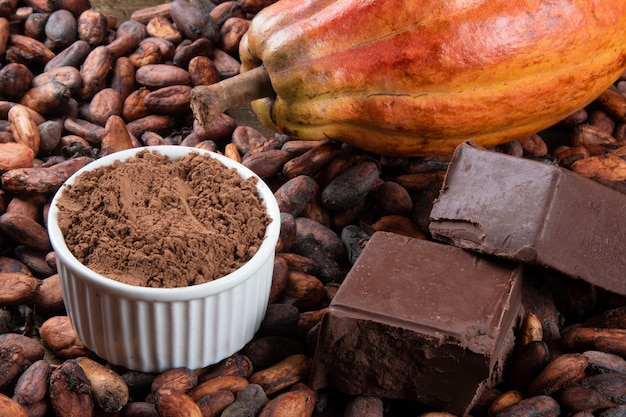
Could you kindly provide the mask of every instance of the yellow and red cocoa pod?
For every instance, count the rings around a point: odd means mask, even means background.
[[[287,284],[282,298],[284,298],[297,307],[305,309],[313,307],[317,305],[324,299],[325,293],[324,284],[315,276],[299,271],[290,271],[288,275]]]
[[[187,393],[192,400],[197,401],[210,393],[218,391],[231,391],[236,395],[247,386],[249,385],[248,379],[242,376],[232,375],[226,375],[222,376],[218,376],[206,380]]]
[[[281,361],[267,368],[258,371],[251,375],[250,379],[250,383],[259,384],[268,396],[289,387],[307,378],[312,364],[312,359],[303,354],[298,354],[289,356]]]
[[[59,51],[65,48],[77,40],[78,34],[78,23],[75,16],[68,9],[60,9],[52,12],[47,19],[45,26],[45,33],[46,39],[44,44],[54,51]]]
[[[32,87],[40,87],[47,83],[55,81],[63,84],[71,90],[77,90],[82,84],[82,79],[80,75],[80,71],[76,68],[72,66],[62,66],[42,73],[34,77],[32,83]]]
[[[88,379],[83,370],[75,360],[71,359],[65,361],[51,372],[49,384],[49,395],[53,410],[58,417],[91,416],[94,411],[94,405],[92,397],[92,388]]]
[[[375,193],[377,204],[384,212],[391,214],[407,214],[411,212],[413,205],[411,197],[406,189],[396,182],[392,181],[383,181],[376,189]]]
[[[145,97],[151,92],[145,88],[141,88],[131,92],[123,102],[122,109],[122,116],[127,123],[149,115],[150,113],[144,102]]]
[[[66,107],[71,97],[71,92],[69,87],[64,83],[57,81],[51,81],[32,88],[23,94],[20,103],[43,115],[54,114],[58,114],[60,110]]]
[[[621,121],[626,121],[626,96],[618,91],[610,88],[604,91],[595,101],[609,114]]]
[[[10,62],[15,62],[28,64],[32,62],[40,64],[45,64],[55,56],[54,52],[52,51],[41,42],[33,38],[24,35],[16,34],[11,34],[9,38],[9,46],[6,52],[6,59]]]
[[[169,17],[170,9],[169,3],[162,3],[164,4],[153,5],[142,8],[138,10],[133,11],[130,16],[130,20],[146,24],[153,18],[158,16],[165,17]]]
[[[407,236],[419,239],[426,239],[426,235],[422,231],[409,217],[403,215],[399,215],[388,215],[380,218],[370,227],[375,231],[384,231],[396,233]]]
[[[519,331],[519,339],[518,346],[522,347],[531,342],[543,340],[543,326],[540,319],[535,314],[531,312],[527,312],[523,320],[521,327]]]
[[[90,358],[80,357],[75,360],[84,372],[91,385],[93,398],[96,404],[106,413],[114,413],[119,411],[129,402],[129,389],[125,382],[119,374],[113,370],[104,366]]]
[[[20,404],[32,404],[43,400],[47,395],[49,379],[52,369],[50,364],[47,360],[41,359],[32,363],[19,377],[14,388],[13,399]]]
[[[121,116],[122,112],[122,102],[121,97],[118,91],[112,88],[104,88],[95,94],[89,103],[87,112],[89,121],[99,125],[104,125],[111,116]]]
[[[208,57],[211,53],[213,49],[212,43],[205,38],[200,38],[179,47],[176,51],[172,60],[173,65],[183,68],[188,68],[189,64],[194,57]],[[217,69],[215,69],[216,73]]]
[[[177,115],[185,114],[190,112],[190,94],[192,87],[188,85],[171,85],[149,92],[144,98],[144,104],[149,111],[156,114]]]
[[[518,390],[510,390],[502,393],[495,398],[489,406],[487,413],[487,417],[494,417],[498,413],[503,410],[521,401],[524,397],[524,393]]]
[[[37,126],[39,125],[33,117],[33,112],[26,106],[19,104],[12,106],[8,113],[8,119],[10,123],[12,132],[16,142],[30,147],[35,155],[38,154],[40,147],[40,136]]]
[[[232,55],[236,55],[238,52],[240,43],[242,38],[246,33],[250,25],[251,21],[243,17],[235,17],[233,16],[224,22],[220,29],[220,36],[218,46],[226,52]]]
[[[176,26],[168,17],[164,16],[155,16],[146,24],[146,28],[148,35],[165,39],[177,45],[183,40],[182,34]]]
[[[186,69],[166,64],[150,64],[137,68],[135,75],[136,82],[142,86],[155,90],[165,87],[177,85],[189,85],[191,81],[189,73]]]
[[[262,387],[256,384],[249,384],[237,395],[235,401],[226,407],[222,412],[221,417],[255,416],[269,400]]]
[[[202,383],[210,379],[220,376],[239,376],[247,379],[253,373],[253,367],[252,363],[248,357],[238,353],[236,353],[216,364],[199,370],[198,382]]]
[[[200,125],[195,119],[193,123],[193,132],[202,140],[211,140],[215,141],[230,138],[237,127],[237,122],[230,116],[222,112],[210,125],[204,126]]]
[[[27,361],[31,363],[44,358],[45,351],[41,342],[35,338],[33,338],[17,333],[8,333],[0,335],[0,346],[9,347],[15,347],[19,348],[21,353]]]
[[[155,393],[155,406],[160,416],[177,417],[203,417],[202,412],[196,403],[190,397],[185,394],[175,390],[166,388],[160,390]]]
[[[311,149],[303,154],[292,159],[285,164],[282,171],[283,175],[288,178],[293,178],[299,175],[307,175],[312,176],[319,172],[328,162],[334,158],[336,152],[340,149],[341,145],[337,142],[333,141],[323,141],[315,147]]]
[[[291,159],[291,157],[288,152],[277,149],[271,149],[263,152],[253,152],[243,156],[242,160],[242,164],[253,171],[262,178],[267,178],[276,175],[280,173],[285,163]]]
[[[133,148],[131,136],[123,119],[117,115],[111,115],[106,122],[102,139],[101,148],[101,156],[108,155],[120,151]]]
[[[195,56],[190,60],[187,68],[191,78],[191,83],[193,86],[202,85],[210,85],[220,81],[220,76],[212,60],[205,56]]]
[[[58,355],[64,358],[77,358],[83,356],[89,357],[93,355],[84,345],[80,340],[72,327],[68,316],[53,316],[44,321],[40,328],[40,334],[42,342],[49,348]]]
[[[103,44],[106,39],[108,31],[108,24],[106,16],[98,10],[92,8],[82,12],[77,20],[77,30],[79,39],[85,41],[95,47]]]
[[[151,36],[150,36],[143,39],[135,51],[129,55],[129,58],[136,68],[151,64],[160,64],[168,61],[172,59],[175,53],[175,45],[167,40]]]
[[[608,154],[610,155],[602,155],[590,156],[576,161],[571,164],[571,169],[578,174],[590,179],[612,181],[622,181],[626,180],[626,160],[625,160],[615,155]]]
[[[43,279],[38,291],[33,301],[35,306],[40,314],[46,315],[63,312],[64,302],[62,296],[62,292],[60,284],[60,278],[58,274],[54,274]]]
[[[27,168],[32,166],[35,155],[31,147],[20,143],[10,142],[8,143],[0,143],[0,173],[19,168]]]
[[[64,128],[68,131],[85,139],[89,144],[98,145],[101,143],[104,132],[104,128],[96,123],[81,119],[68,117],[64,121]]]
[[[198,400],[196,402],[202,412],[203,417],[220,417],[223,410],[235,401],[235,395],[230,391],[222,390],[209,393]]]
[[[588,361],[586,357],[579,353],[570,353],[568,354],[561,354],[549,363],[545,367],[532,382],[528,388],[529,395],[549,395],[557,391],[566,385],[580,380],[586,376],[585,372],[588,365]]]
[[[623,400],[626,396],[626,375],[619,373],[608,373],[589,376],[575,384],[568,385],[553,395],[563,408],[575,411],[587,411],[592,412],[602,409],[615,406],[619,404],[623,404]]]
[[[47,231],[43,225],[31,218],[18,213],[8,212],[0,215],[0,230],[17,244],[25,246],[34,250],[43,251],[48,251],[52,250]]]
[[[560,416],[561,408],[558,402],[553,398],[546,395],[539,395],[523,399],[509,407],[505,408],[494,415],[494,417],[555,417]]]
[[[281,256],[276,256],[274,260],[272,279],[269,296],[268,303],[269,305],[279,300],[284,293],[287,286],[288,277],[289,273],[289,269],[287,263],[284,258],[279,257]]]
[[[16,402],[4,394],[0,393],[0,416],[5,417],[28,417],[28,415],[24,409]]]
[[[7,63],[4,67],[0,69],[0,89],[3,93],[4,97],[14,100],[19,100],[26,91],[31,88],[31,84],[34,78],[34,75],[28,67],[21,63]]]
[[[85,59],[80,69],[81,77],[83,81],[83,85],[80,90],[80,96],[84,99],[89,99],[97,92],[106,87],[106,82],[113,65],[113,57],[109,50],[106,46],[101,45],[92,49]]]
[[[508,382],[511,387],[518,390],[526,391],[531,383],[546,366],[550,360],[550,354],[547,344],[541,340],[534,340],[523,345],[518,348],[513,357],[510,365],[508,369]]]
[[[44,72],[50,71],[60,67],[69,66],[77,67],[81,65],[91,50],[90,46],[86,41],[77,40],[60,52],[45,65]]]
[[[136,137],[140,137],[145,131],[152,131],[157,133],[168,132],[175,126],[176,122],[172,116],[164,115],[158,115],[151,114],[131,121],[127,123],[127,128],[131,134]]]
[[[180,367],[174,368],[165,371],[156,376],[152,382],[150,391],[155,392],[162,389],[170,389],[185,393],[196,387],[198,383],[198,376],[196,372],[186,367]]]
[[[0,273],[0,306],[18,305],[32,302],[41,284],[40,280],[30,275],[21,273],[3,272],[5,273]]]

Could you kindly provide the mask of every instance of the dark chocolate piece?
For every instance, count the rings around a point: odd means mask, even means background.
[[[549,267],[566,275],[619,294],[626,295],[626,195],[558,166],[499,153],[467,143],[457,147],[448,170],[441,192],[434,204],[431,214],[430,232],[435,239],[463,248],[516,261]]]
[[[501,382],[504,364],[514,346],[514,327],[519,320],[521,305],[521,265],[490,258],[441,243],[411,238],[388,232],[376,232],[370,239],[334,297],[320,327],[310,381],[315,389],[329,386],[347,394],[373,396],[415,401],[458,415],[467,414],[484,389]]]

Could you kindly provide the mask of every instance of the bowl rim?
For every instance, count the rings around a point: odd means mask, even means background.
[[[177,145],[159,145],[155,146],[144,146],[116,152],[97,159],[78,170],[63,183],[56,192],[50,204],[47,219],[48,232],[52,247],[62,266],[72,271],[72,276],[77,277],[104,291],[121,295],[127,298],[150,301],[181,301],[202,298],[226,291],[253,276],[256,270],[262,267],[267,259],[274,256],[275,248],[280,232],[280,211],[274,194],[266,183],[260,177],[247,167],[223,155],[207,150],[193,147]],[[108,165],[116,161],[125,161],[142,151],[157,152],[174,161],[194,152],[215,158],[229,168],[235,168],[243,178],[256,177],[258,194],[271,219],[266,228],[265,237],[255,255],[240,268],[224,276],[209,282],[190,286],[171,288],[157,288],[131,285],[103,276],[84,265],[73,255],[65,243],[64,238],[57,221],[58,209],[57,203],[64,189],[75,182],[76,178],[84,172]]]

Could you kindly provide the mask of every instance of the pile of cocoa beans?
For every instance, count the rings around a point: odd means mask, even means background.
[[[253,15],[273,1],[249,0],[202,2],[176,0],[136,11],[123,23],[92,8],[88,0],[1,0],[0,9],[0,416],[231,416],[327,416],[366,417],[445,414],[416,404],[371,397],[347,396],[329,389],[314,391],[307,384],[320,320],[345,276],[373,232],[383,230],[427,240],[430,207],[439,190],[451,155],[404,159],[371,154],[335,141],[303,142],[278,134],[269,136],[224,114],[213,125],[203,127],[194,121],[188,102],[192,86],[213,83],[239,73],[238,44]],[[51,197],[71,174],[99,157],[128,148],[161,144],[194,146],[222,153],[250,167],[274,189],[281,211],[281,229],[267,314],[256,336],[245,348],[218,364],[199,369],[175,368],[159,374],[140,373],[107,363],[88,350],[76,336],[64,311],[55,260],[46,231],[46,214]],[[529,267],[526,272],[524,294],[525,317],[518,330],[516,348],[501,384],[486,391],[472,413],[475,417],[624,415],[626,404],[626,299],[544,269]],[[596,101],[545,131],[498,146],[495,151],[557,164],[626,194],[626,74]]]

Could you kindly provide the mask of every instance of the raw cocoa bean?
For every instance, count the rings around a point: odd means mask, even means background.
[[[239,376],[247,379],[253,373],[253,367],[252,363],[248,357],[239,353],[235,353],[229,357],[219,362],[219,363],[200,370],[197,382],[202,383],[210,379],[220,376]]]
[[[318,259],[312,255],[316,253],[318,248],[329,257],[336,260],[345,258],[345,248],[339,236],[331,229],[314,220],[302,217],[296,217],[296,237],[292,247],[292,251],[311,258],[317,261]]]
[[[137,83],[150,89],[156,89],[176,85],[189,85],[191,81],[189,73],[186,69],[164,64],[151,64],[142,66],[136,70],[135,76]]]
[[[114,413],[119,411],[126,405],[129,400],[129,392],[128,387],[125,382],[118,373],[110,369],[91,359],[84,357],[78,357],[75,362],[81,367],[90,383],[94,402],[106,413]]]
[[[397,183],[392,181],[385,181],[376,188],[376,200],[381,209],[390,214],[407,214],[411,212],[413,204],[411,197],[406,189]]]
[[[226,375],[222,376],[218,376],[207,380],[200,384],[189,392],[188,395],[192,400],[197,401],[209,394],[218,391],[229,391],[236,395],[249,385],[248,379],[241,376],[231,375]]]
[[[203,37],[215,44],[219,36],[218,25],[210,14],[209,7],[203,7],[196,3],[189,2],[185,0],[175,0],[170,3],[170,15],[175,24],[188,39],[195,40]]]
[[[277,258],[281,258],[285,260],[287,264],[288,270],[293,271],[298,271],[313,275],[316,275],[318,272],[318,266],[312,259],[302,255],[288,252],[284,252],[277,254]]]
[[[41,41],[45,41],[45,25],[48,18],[50,14],[48,13],[35,12],[29,15],[24,23],[23,34],[30,37]]]
[[[580,380],[585,377],[585,371],[588,365],[588,362],[585,356],[579,353],[572,353],[568,354],[561,354],[549,363],[546,366],[537,376],[533,381],[528,388],[528,392],[531,396],[538,395],[549,395],[557,391],[566,385]]]
[[[118,91],[112,88],[105,88],[94,94],[94,95],[88,106],[88,121],[100,125],[104,125],[111,116],[121,116],[122,112],[122,100]]]
[[[580,159],[571,164],[571,169],[575,172],[582,176],[596,180],[618,181],[622,181],[626,180],[626,161],[618,156],[612,155],[598,155]]]
[[[64,49],[77,40],[78,36],[78,22],[72,13],[66,9],[60,9],[52,12],[47,20],[45,25],[46,45],[54,51],[59,51]]]
[[[6,306],[23,304],[32,302],[39,289],[41,282],[40,280],[30,275],[21,273],[3,272],[5,273],[0,273],[0,306]]]
[[[185,367],[179,367],[166,370],[155,377],[151,385],[151,390],[155,392],[162,389],[169,389],[185,393],[197,386],[198,377],[195,371]]]
[[[136,49],[145,37],[145,27],[143,33],[139,30],[135,31],[130,31],[122,36],[118,30],[117,36],[114,40],[106,45],[113,59],[116,60],[123,57]],[[138,22],[137,25],[142,26]]]
[[[136,68],[152,64],[160,64],[165,62],[172,58],[175,52],[175,46],[167,40],[151,36],[149,36],[141,40],[136,50],[129,55],[130,60]]]
[[[83,85],[80,91],[80,96],[86,100],[92,98],[95,93],[106,87],[106,82],[113,65],[113,57],[109,50],[106,46],[101,45],[96,47],[89,52],[80,68],[81,77],[83,81]]]
[[[46,260],[47,252],[38,251],[26,247],[22,245],[19,245],[14,248],[14,256],[26,265],[35,277],[42,278],[47,277],[55,273]]]
[[[445,172],[443,171],[436,171],[432,172],[429,172],[413,174],[406,174],[398,175],[394,180],[410,192],[421,191],[427,189],[434,184],[438,184],[442,182]]]
[[[94,411],[94,404],[92,398],[92,390],[90,383],[82,369],[75,360],[67,360],[51,372],[49,385],[50,399],[53,409],[57,416],[61,417],[84,416],[92,416]]]
[[[77,30],[79,39],[85,41],[95,47],[103,44],[106,38],[108,28],[108,24],[106,16],[94,8],[83,11],[77,19]]]
[[[154,132],[144,132],[141,137],[142,142],[147,146],[151,146],[170,145],[170,143],[164,138],[160,135]]]
[[[268,299],[268,304],[271,304],[279,300],[282,296],[284,292],[287,285],[289,270],[287,263],[282,257],[276,256],[274,262],[270,292]]]
[[[141,88],[131,92],[123,102],[122,107],[122,116],[127,123],[147,116],[151,113],[146,106],[144,99],[151,91],[145,88]]]
[[[20,143],[13,143],[0,143],[0,173],[19,168],[27,168],[32,166],[34,158],[34,153],[31,147]]]
[[[226,20],[220,28],[220,33],[218,46],[227,53],[234,55],[238,54],[240,42],[242,38],[247,32],[251,22],[250,20],[243,17],[237,17],[233,16]]]
[[[315,307],[324,299],[325,293],[324,285],[317,277],[298,271],[290,271],[288,275],[287,284],[283,296],[283,302],[287,302],[292,304],[299,308],[306,309]]]
[[[312,359],[305,355],[301,354],[297,354],[289,356],[281,361],[267,368],[258,371],[252,374],[250,378],[250,383],[260,385],[267,395],[271,395],[279,391],[289,387],[307,378],[312,364]]]
[[[220,80],[220,75],[215,65],[211,59],[205,56],[196,56],[190,59],[187,69],[191,77],[191,82],[193,86],[214,84]]]
[[[242,8],[244,12],[251,14],[255,14],[264,8],[270,5],[277,0],[242,0]]]
[[[495,398],[491,403],[488,409],[487,415],[490,417],[493,417],[501,411],[514,405],[520,402],[524,397],[523,391],[515,390],[511,390],[504,392]]]
[[[259,370],[267,368],[279,362],[292,355],[305,353],[305,347],[302,341],[290,337],[280,336],[265,336],[254,339],[244,346],[241,352],[250,359],[254,370]]]
[[[90,145],[100,145],[104,132],[104,127],[86,120],[74,118],[66,118],[64,121],[64,128],[68,131],[85,139]]]
[[[47,3],[50,3],[52,8],[56,10],[61,9],[66,9],[73,13],[75,17],[78,16],[87,9],[91,8],[91,3],[87,0],[52,0]]]
[[[242,389],[236,397],[234,402],[224,408],[221,414],[221,417],[231,417],[252,416],[256,416],[259,411],[267,404],[269,400],[263,389],[260,385],[252,383]]]
[[[13,399],[20,404],[32,404],[44,400],[47,394],[49,379],[52,369],[48,361],[41,359],[34,362],[21,374],[16,383],[14,390]]]
[[[51,246],[47,231],[44,226],[39,223],[35,220],[21,214],[8,212],[0,215],[0,230],[17,244],[22,245],[35,250],[44,251],[51,251]]]
[[[21,63],[26,65],[31,64],[42,64],[44,65],[55,56],[54,52],[52,51],[41,42],[33,38],[24,35],[16,34],[11,34],[9,38],[9,46],[5,54],[8,62]]]
[[[598,373],[606,373],[617,372],[626,374],[626,361],[621,356],[601,351],[590,350],[582,353],[589,362],[588,369]]]
[[[58,81],[51,81],[32,88],[23,94],[20,103],[43,115],[58,114],[68,105],[71,94],[70,88],[63,83]]]
[[[610,135],[612,134],[615,128],[616,122],[608,113],[601,109],[595,109],[590,113],[588,122],[589,124],[598,128],[602,131]]]
[[[146,25],[146,29],[149,36],[153,36],[162,38],[167,40],[175,44],[179,44],[183,38],[182,34],[180,31],[168,17],[164,16],[156,16],[150,19]]]
[[[375,201],[371,194],[356,203],[357,204],[345,210],[337,211],[332,211],[331,216],[330,225],[332,229],[338,230],[342,229],[349,225],[353,224],[363,218],[368,211],[373,207]]]
[[[313,176],[317,173],[334,157],[335,153],[342,146],[338,143],[333,141],[323,141],[317,146],[313,148],[301,155],[291,159],[283,166],[282,174],[287,178],[293,178],[300,175],[306,175]]]
[[[193,58],[200,57],[209,57],[213,49],[212,42],[205,38],[199,38],[177,49],[173,57],[172,64],[181,68],[188,68],[189,64]],[[217,69],[214,70],[217,74]]]
[[[218,72],[222,78],[226,78],[231,77],[239,73],[240,65],[239,61],[224,51],[218,48],[214,48],[210,57],[215,65]]]
[[[1,393],[0,394],[0,410],[2,410],[2,414],[7,417],[29,417],[25,410],[16,402],[12,400],[12,399]]]
[[[144,98],[144,104],[149,111],[156,114],[178,115],[190,112],[190,95],[192,87],[188,85],[173,85],[171,86],[163,87],[148,93]]]
[[[550,360],[549,350],[547,344],[541,340],[534,340],[521,346],[515,354],[508,370],[508,382],[511,387],[517,390],[526,391],[531,383],[547,365]]]
[[[266,313],[262,321],[259,329],[255,335],[257,337],[273,335],[280,336],[285,336],[294,331],[300,317],[300,313],[297,307],[283,303],[270,303],[267,307]]]
[[[14,100],[19,100],[22,96],[31,86],[32,80],[34,79],[34,75],[27,66],[21,63],[8,63],[0,69],[0,89],[3,93],[4,97]]]
[[[12,132],[16,142],[30,147],[35,155],[39,154],[40,144],[40,138],[37,121],[33,117],[34,110],[31,110],[26,106],[18,104],[10,108],[8,115],[8,119],[11,125]]]
[[[228,138],[232,135],[237,126],[237,122],[230,116],[222,112],[211,125],[203,126],[195,120],[193,123],[193,132],[197,134],[200,140],[211,140],[216,141]]]
[[[48,315],[56,313],[60,313],[64,310],[64,305],[60,283],[60,278],[58,274],[54,274],[42,280],[42,282],[37,292],[33,301],[37,311],[41,314]]]
[[[86,41],[76,40],[69,46],[61,51],[48,61],[44,67],[44,72],[50,71],[60,67],[70,66],[72,67],[76,67],[80,66],[91,51],[91,47]]]
[[[72,327],[68,316],[53,316],[44,321],[40,328],[40,336],[43,343],[55,353],[64,358],[77,358],[83,356],[89,357],[93,355],[84,345],[80,340]]]
[[[155,17],[159,16],[164,17],[168,17],[170,13],[170,3],[164,3],[162,4],[152,5],[133,11],[130,16],[130,21],[136,21],[141,23],[146,24]]]
[[[554,394],[555,399],[560,403],[563,408],[575,411],[594,411],[623,404],[626,399],[626,375],[619,373],[605,373],[586,377],[577,383],[566,386]]]
[[[277,175],[282,169],[285,163],[291,159],[290,155],[285,151],[278,149],[272,149],[262,152],[256,152],[245,155],[242,160],[242,164],[253,171],[262,178],[268,178]]]
[[[202,412],[203,417],[220,417],[223,410],[235,401],[235,395],[230,391],[223,390],[209,393],[203,397],[196,401]]]
[[[617,146],[617,141],[607,132],[596,126],[589,124],[582,124],[573,128],[570,144],[573,147],[580,147],[591,148],[595,146],[601,146],[607,148],[611,148]]]
[[[618,91],[613,89],[609,88],[602,93],[595,101],[606,111],[614,117],[622,121],[626,121],[626,96]]]
[[[133,120],[127,123],[127,129],[134,137],[140,137],[145,131],[152,131],[157,133],[164,132],[169,132],[175,125],[175,121],[173,117],[165,115],[155,115],[149,114],[149,115]]]
[[[17,333],[0,334],[0,346],[9,347],[18,347],[25,359],[31,363],[40,360],[44,357],[44,349],[42,344],[39,340]]]
[[[329,309],[325,307],[318,310],[306,311],[300,313],[298,321],[292,334],[293,337],[301,339],[304,339],[307,333],[315,326],[320,323],[323,317]],[[326,291],[325,294],[326,297]]]
[[[362,396],[356,396],[350,400],[347,405],[344,413],[346,417],[382,417],[384,414],[384,405],[382,400],[380,397]]]
[[[502,410],[494,415],[494,417],[556,417],[560,415],[561,409],[558,402],[553,399],[551,396],[541,395],[523,399],[513,405]]]
[[[257,130],[252,127],[246,126],[237,126],[234,130],[232,134],[232,141],[237,147],[241,155],[245,155],[253,149],[257,148],[265,143],[268,139],[262,134]]]

